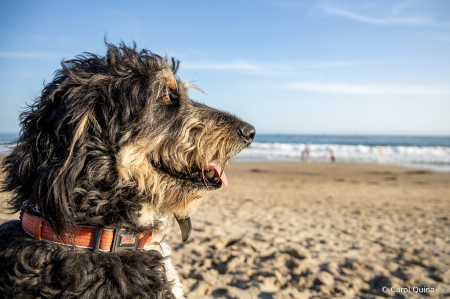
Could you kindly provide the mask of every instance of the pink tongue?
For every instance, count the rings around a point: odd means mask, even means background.
[[[212,170],[213,168],[217,177],[220,177],[220,179],[225,186],[229,185],[228,184],[226,176],[224,170],[223,173],[220,165],[216,163],[212,162],[210,162],[210,163],[207,170]],[[221,173],[221,171],[222,172],[222,176]]]

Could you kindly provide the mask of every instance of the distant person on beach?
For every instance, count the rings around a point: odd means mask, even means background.
[[[385,152],[385,147],[384,146],[380,146],[379,148],[379,152],[381,156],[383,156]]]
[[[308,142],[305,147],[305,151],[304,149],[306,155],[305,160],[306,163],[310,163],[311,162],[310,157],[310,149],[309,147],[310,143]]]
[[[331,162],[334,163],[335,161],[335,155],[333,149],[331,149],[330,152]]]

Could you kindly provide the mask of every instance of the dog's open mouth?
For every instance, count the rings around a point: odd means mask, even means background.
[[[208,166],[202,169],[196,166],[186,169],[182,171],[176,171],[164,166],[164,164],[160,162],[153,162],[152,164],[157,168],[177,179],[184,180],[188,180],[196,186],[202,188],[218,189],[223,185],[227,186],[228,184],[226,176],[220,164],[214,162],[210,162]]]

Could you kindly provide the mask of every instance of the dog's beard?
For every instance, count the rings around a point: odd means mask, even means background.
[[[195,212],[199,208],[204,205],[211,191],[207,189],[198,188],[194,188],[187,182],[181,183],[175,179],[166,174],[163,174],[158,184],[154,184],[152,193],[142,205],[143,207],[139,213],[139,224],[143,226],[155,225],[154,221],[160,218],[174,216],[179,219],[187,218]]]
[[[196,186],[193,182],[184,180],[177,179],[166,173],[160,173],[160,180],[152,185],[152,197],[151,202],[155,212],[163,214],[169,213],[174,215],[179,218],[187,218],[206,202],[207,196],[213,189],[204,188]]]
[[[222,164],[218,161],[210,162],[205,167],[197,166],[199,162],[195,161],[192,166],[188,167],[182,164],[177,167],[173,167],[174,162],[172,161],[171,167],[160,160],[154,162],[151,155],[143,152],[143,149],[135,146],[128,146],[123,149],[119,157],[117,167],[120,179],[119,184],[126,185],[137,190],[141,195],[142,200],[149,205],[157,216],[172,214],[179,218],[186,218],[205,203],[208,194],[217,189],[227,182],[224,169],[229,163],[229,159]]]
[[[180,218],[189,217],[194,211],[205,203],[207,194],[227,184],[225,169],[231,163],[231,159],[239,153],[245,146],[240,142],[234,130],[228,126],[209,123],[200,129],[197,127],[181,131],[178,138],[172,134],[172,138],[164,141],[152,142],[151,138],[132,143],[122,148],[117,159],[117,168],[121,185],[128,184],[137,190],[152,207],[154,212],[161,215],[171,213]],[[155,144],[160,144],[156,148]]]

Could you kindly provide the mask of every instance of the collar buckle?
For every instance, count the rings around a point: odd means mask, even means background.
[[[138,246],[139,240],[139,233],[135,234],[130,233],[125,229],[121,228],[123,229],[115,229],[114,232],[114,239],[112,245],[111,251],[109,252],[119,252],[129,250],[136,250]]]

